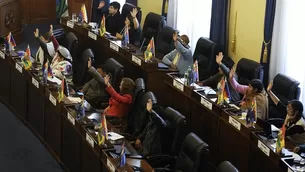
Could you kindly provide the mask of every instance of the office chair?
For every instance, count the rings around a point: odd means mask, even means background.
[[[142,13],[141,8],[134,5],[130,3],[125,3],[122,8],[122,13],[121,13],[124,17],[125,19],[129,13],[130,15],[130,12],[134,9],[132,8],[137,8],[138,12],[136,16],[137,19],[140,25],[141,25]]]
[[[94,58],[94,54],[90,48],[89,48],[83,51],[82,58],[80,60],[76,61],[75,66],[72,67],[75,69],[75,73],[73,75],[73,82],[75,86],[81,86],[85,84],[91,77],[87,76],[90,74],[87,74],[88,68],[88,62],[89,58]]]
[[[274,77],[273,82],[272,92],[280,99],[280,100],[283,104],[287,105],[290,100],[299,100],[300,94],[300,89],[299,85],[300,83],[294,79],[288,76],[282,74],[278,74]],[[280,116],[280,114],[277,109],[275,104],[273,102],[269,96],[269,116],[272,118],[280,118],[285,119],[285,116]]]
[[[201,172],[208,167],[209,159],[209,146],[204,142],[196,135],[193,133],[189,133],[185,138],[182,144],[181,149],[177,158],[176,159],[175,166],[171,169],[166,167],[158,168],[154,168],[155,171],[170,171],[197,172]]]
[[[73,32],[69,32],[65,37],[65,42],[64,40],[63,46],[67,48],[69,51],[72,57],[73,62],[73,66],[75,61],[76,62],[78,58],[81,58],[77,56],[78,52],[78,39],[74,33]]]
[[[119,91],[119,87],[122,77],[123,79],[124,74],[124,70],[122,65],[114,59],[113,58],[109,58],[105,63],[104,66],[108,71],[111,75],[111,82],[114,88],[118,91]]]
[[[236,68],[236,73],[238,76],[238,80],[239,84],[246,85],[248,85],[251,80],[254,79],[258,79],[262,81],[263,81],[264,72],[263,68],[261,64],[252,60],[245,58],[243,58],[239,60],[239,61]]]
[[[195,50],[193,55],[193,59],[194,61],[197,60],[198,62],[199,76],[199,80],[204,80],[208,78],[218,72],[217,68],[218,69],[216,61],[216,54],[218,53],[216,44],[207,38],[205,38],[201,37],[197,42]]]
[[[164,17],[158,14],[152,12],[148,13],[145,19],[143,28],[142,33],[141,39],[140,39],[142,44],[141,47],[142,50],[143,46],[147,46],[147,45],[152,37],[154,37],[154,41],[157,42],[158,38],[158,36],[160,32],[165,24],[165,20]]]
[[[230,163],[229,161],[225,161],[221,163],[218,167],[217,171],[220,172],[239,172],[237,168]]]
[[[156,49],[156,57],[160,59],[162,59],[164,55],[168,54],[170,52],[174,49],[174,46],[173,35],[175,31],[172,27],[168,26],[164,26],[159,35],[157,44]]]

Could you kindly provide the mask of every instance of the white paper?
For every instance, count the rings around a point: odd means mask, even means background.
[[[5,59],[5,55],[1,50],[0,52],[0,57],[3,59]]]
[[[236,120],[230,116],[229,117],[229,121],[228,122],[235,128],[240,131],[241,129],[241,123],[240,123]]]
[[[81,102],[81,98],[77,97],[67,97],[70,102],[71,100],[71,103],[80,103]]]
[[[173,86],[177,88],[178,89],[183,92],[184,91],[184,87],[183,83],[179,82],[179,80],[174,79],[173,82]]]
[[[115,172],[115,167],[114,166],[108,158],[107,159],[107,166],[111,172]]]
[[[119,52],[119,46],[114,42],[116,41],[111,41],[109,47],[110,45],[110,48],[117,52]]]
[[[108,132],[108,139],[111,140],[115,141],[121,139],[125,137],[121,135],[114,132]]]
[[[205,88],[204,91],[206,95],[216,95],[215,89],[214,91],[213,89],[209,87],[210,88]]]
[[[272,132],[277,132],[281,130],[272,124],[271,127]]]
[[[48,81],[52,82],[53,83],[57,83],[55,84],[60,85],[62,81],[56,77],[54,75],[53,78],[49,77],[48,76]]]
[[[133,55],[132,56],[132,61],[138,65],[141,66],[141,59],[140,59],[137,57]]]

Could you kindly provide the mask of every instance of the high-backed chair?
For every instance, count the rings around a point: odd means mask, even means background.
[[[299,85],[300,83],[294,79],[288,76],[282,74],[278,74],[274,77],[273,82],[273,84],[272,91],[280,100],[283,104],[287,105],[289,101],[294,99],[298,100],[300,96],[300,92],[301,92]],[[285,116],[281,116],[284,114],[279,113],[276,106],[270,98],[269,96],[269,116],[272,118],[280,118],[285,119]]]
[[[199,76],[199,80],[203,80],[208,78],[218,72],[217,68],[216,57],[217,49],[216,44],[210,40],[206,38],[201,37],[197,42],[195,50],[193,56],[194,61],[197,60],[198,62]]]
[[[131,13],[130,12],[134,9],[132,8],[137,8],[138,12],[136,16],[139,23],[140,24],[141,24],[142,14],[141,8],[134,5],[130,3],[125,3],[122,8],[122,12],[121,13],[124,17],[125,19],[127,15]]]
[[[239,172],[237,168],[228,161],[226,161],[222,162],[218,167],[218,170],[216,171],[221,172]]]
[[[248,85],[251,80],[254,79],[259,79],[262,81],[263,81],[264,71],[262,65],[257,62],[254,61],[246,58],[243,58],[239,60],[239,61],[236,68],[236,73],[238,76],[238,80],[239,84],[246,85]]]
[[[73,32],[69,32],[66,36],[63,45],[65,47],[68,49],[72,57],[73,61],[73,63],[77,61],[79,57],[80,58],[82,58],[77,56],[78,52],[78,39],[74,33]]]
[[[156,49],[156,57],[162,59],[164,55],[168,54],[170,52],[174,49],[174,46],[173,35],[175,31],[172,27],[168,26],[164,26],[159,35],[157,44]]]
[[[189,133],[185,138],[182,144],[181,149],[175,163],[175,167],[173,169],[163,168],[156,168],[153,170],[158,171],[183,171],[192,172],[201,172],[208,167],[209,161],[209,145],[204,142],[196,135],[193,133]]]
[[[157,42],[159,34],[165,24],[165,20],[164,17],[158,14],[151,12],[149,13],[148,13],[145,19],[142,32],[141,40],[141,44],[143,44],[143,46],[147,46],[147,45],[152,37],[154,37],[155,44]]]
[[[137,78],[135,81],[136,88],[135,89],[133,97],[133,104],[135,104],[139,102],[139,101],[142,97],[145,92],[145,83],[143,78]]]
[[[79,86],[85,84],[86,78],[85,80],[86,76],[88,78],[90,77],[86,75],[88,70],[88,62],[89,58],[94,58],[94,54],[91,49],[89,49],[89,48],[85,50],[82,55],[82,58],[75,63],[75,66],[72,67],[75,69],[75,73],[73,75],[73,81],[74,85]]]
[[[117,91],[119,88],[119,87],[121,80],[124,75],[124,70],[122,65],[114,59],[113,58],[109,58],[105,63],[104,66],[111,75],[111,81],[113,86]]]

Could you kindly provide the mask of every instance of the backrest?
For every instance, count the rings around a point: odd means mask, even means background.
[[[273,80],[273,86],[272,90],[275,94],[284,104],[288,104],[288,101],[295,99],[297,99],[298,100],[300,96],[300,90],[299,85],[300,83],[294,79],[288,76],[281,74],[277,74]]]
[[[115,89],[118,90],[119,90],[119,88],[120,82],[122,78],[124,75],[124,73],[123,66],[118,62],[114,59],[113,58],[109,58],[105,63],[104,66],[108,72],[109,73],[111,74],[111,82]]]
[[[254,61],[246,58],[241,58],[243,59],[240,59],[237,65],[236,72],[236,73],[238,76],[238,82],[243,85],[248,85],[251,80],[254,79],[260,79],[262,82],[264,74],[264,73],[262,65],[257,62]]]
[[[176,170],[178,171],[201,172],[201,170],[208,166],[209,158],[209,146],[199,138],[196,134],[192,133],[189,133],[185,138],[182,144],[180,153],[179,154],[177,158],[176,165]]]
[[[167,123],[168,124],[166,130],[162,134],[164,142],[163,143],[163,150],[166,151],[166,150],[169,152],[163,152],[169,154],[170,154],[174,156],[177,156],[180,150],[182,142],[185,136],[186,132],[185,133],[186,127],[186,118],[181,113],[170,107],[167,107],[162,113],[158,112],[159,114]]]
[[[217,48],[216,44],[207,38],[201,37],[197,42],[195,50],[193,55],[193,59],[194,61],[197,60],[198,62],[199,74],[200,80],[203,80],[208,78],[216,73],[217,73],[217,69],[216,58]]]
[[[129,13],[130,15],[130,11],[134,10],[133,9],[133,8],[137,8],[138,12],[136,16],[139,23],[140,24],[141,24],[142,14],[141,8],[134,5],[130,3],[125,3],[122,8],[122,13],[120,13],[124,16],[124,20]]]
[[[133,104],[137,102],[136,101],[139,97],[139,95],[143,95],[145,91],[145,83],[143,78],[139,78],[135,80],[135,85],[136,85],[135,89],[134,94]]]
[[[141,39],[141,43],[145,40],[144,44],[143,44],[145,47],[153,36],[156,43],[158,39],[158,36],[161,30],[165,24],[165,20],[164,17],[158,14],[151,12],[149,13],[148,13],[145,19],[143,27]]]
[[[149,91],[150,92],[146,92],[140,99],[140,97],[138,98],[140,101],[138,103],[134,104],[134,106],[132,110],[128,116],[128,120],[129,126],[128,125],[129,131],[129,132],[136,136],[142,132],[148,122],[149,119],[147,115],[146,105],[148,101],[148,99],[151,99],[154,105],[157,104],[157,99],[153,92]]]
[[[82,58],[80,57],[78,57],[78,39],[74,33],[73,32],[69,32],[66,36],[65,39],[64,44],[63,46],[67,48],[69,51],[72,57],[73,61],[73,63],[77,61],[79,59],[77,58]]]
[[[156,49],[156,53],[158,58],[163,58],[163,56],[167,54],[173,50],[174,48],[174,46],[173,35],[175,31],[172,27],[168,26],[164,26],[159,35],[157,44]]]
[[[76,77],[78,78],[75,78],[78,82],[81,86],[82,85],[87,81],[89,80],[85,78],[91,78],[89,74],[87,75],[86,76],[88,69],[88,62],[89,58],[94,59],[95,56],[94,55],[93,51],[89,48],[87,49],[83,52],[81,61],[77,61],[77,64],[78,68],[76,72],[77,76]]]
[[[237,168],[234,166],[228,161],[226,161],[222,162],[218,167],[218,170],[216,171],[221,172],[239,172]]]

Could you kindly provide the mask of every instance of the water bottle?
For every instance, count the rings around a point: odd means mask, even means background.
[[[189,83],[190,85],[194,83],[194,73],[191,67],[190,66],[189,75]]]
[[[188,71],[185,71],[184,78],[184,85],[188,85]]]

